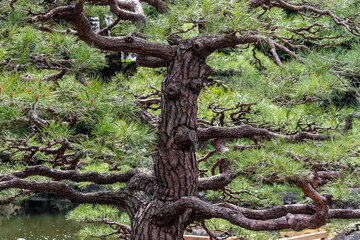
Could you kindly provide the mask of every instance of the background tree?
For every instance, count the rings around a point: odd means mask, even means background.
[[[300,1],[151,1],[92,0],[88,1],[46,1],[39,3],[16,0],[2,4],[2,76],[0,92],[1,104],[1,157],[3,161],[0,178],[0,189],[6,196],[42,191],[53,192],[64,196],[77,203],[94,203],[118,206],[124,209],[131,223],[131,227],[102,218],[114,231],[103,236],[116,234],[123,238],[142,239],[182,239],[185,228],[194,222],[204,223],[205,219],[220,218],[247,230],[268,230],[318,228],[332,218],[360,218],[360,210],[330,209],[332,198],[339,199],[346,189],[358,187],[358,129],[351,130],[353,119],[357,117],[359,65],[355,56],[359,51],[358,1],[333,1],[304,3]],[[106,87],[97,81],[87,81],[95,70],[105,66],[103,55],[92,47],[102,50],[137,53],[137,64],[151,68],[161,68],[163,72],[141,70],[126,84],[120,76]],[[304,204],[274,206],[277,198],[265,193],[271,189],[276,192],[285,191],[280,182],[301,192],[312,201]],[[95,33],[87,17],[95,15],[103,17],[109,9],[115,21]],[[90,182],[109,186],[105,191],[85,193],[69,185],[69,181],[80,183]],[[209,143],[209,152],[197,157],[196,146],[199,141]],[[244,200],[258,208],[273,205],[265,210],[244,208]],[[86,87],[73,84],[69,79],[72,73]],[[150,90],[144,93],[144,84],[154,83]],[[109,173],[100,173],[106,164],[110,165]],[[233,81],[218,81],[225,76]],[[123,94],[130,91],[136,99]],[[88,222],[98,221],[87,217]],[[198,129],[199,121],[204,126]]]

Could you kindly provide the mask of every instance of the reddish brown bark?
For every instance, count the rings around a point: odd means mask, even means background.
[[[156,153],[154,155],[154,172],[156,177],[157,183],[153,201],[146,207],[147,211],[135,221],[133,227],[134,239],[182,239],[183,232],[185,227],[190,221],[190,209],[179,214],[175,219],[166,221],[166,225],[157,226],[148,221],[153,214],[167,202],[176,201],[183,197],[193,196],[197,196],[198,188],[198,167],[195,153],[195,149],[197,141],[197,103],[198,95],[202,87],[203,81],[209,74],[209,68],[205,63],[205,58],[198,54],[202,50],[197,47],[196,42],[189,40],[179,43],[174,60],[170,64],[166,75],[162,83],[161,98],[161,108],[160,125],[158,131],[158,145]]]

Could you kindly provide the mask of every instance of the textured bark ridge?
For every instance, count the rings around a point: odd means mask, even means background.
[[[157,151],[155,158],[155,174],[159,185],[155,197],[160,200],[165,201],[173,201],[185,196],[197,196],[197,188],[198,168],[195,155],[195,146],[197,142],[197,103],[198,95],[201,89],[203,81],[207,76],[209,67],[205,63],[205,58],[199,54],[198,44],[190,40],[186,40],[179,44],[174,60],[170,63],[167,73],[162,83],[161,104],[161,114],[160,119],[161,123],[158,134],[159,141]]]
[[[190,39],[179,43],[175,57],[168,67],[167,73],[162,83],[161,98],[161,109],[160,124],[158,132],[158,144],[154,159],[155,173],[157,185],[155,191],[153,201],[144,208],[140,210],[133,220],[133,227],[134,239],[183,239],[183,230],[189,222],[190,218],[191,209],[184,211],[181,216],[167,222],[166,225],[160,226],[153,224],[147,220],[161,207],[166,203],[178,200],[182,197],[193,196],[197,196],[198,188],[198,167],[195,152],[195,148],[197,141],[197,99],[202,86],[203,80],[208,76],[209,68],[205,63],[205,58],[198,54],[201,49],[194,43]]]
[[[170,221],[165,225],[160,225],[152,221],[152,216],[158,209],[158,208],[164,204],[158,200],[154,200],[149,204],[145,207],[140,208],[136,214],[132,218],[132,227],[131,225],[132,233],[132,239],[137,240],[155,240],[159,239],[176,240],[183,240],[183,236],[185,227],[189,224],[188,217],[190,210],[186,210],[186,212],[175,221]]]

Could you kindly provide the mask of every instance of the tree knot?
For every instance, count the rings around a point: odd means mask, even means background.
[[[192,130],[191,130],[185,126],[181,126],[177,128],[175,136],[175,143],[182,149],[186,149],[190,147],[195,145],[197,142],[198,137],[196,131]]]
[[[328,205],[332,204],[333,199],[333,195],[328,193],[323,193],[325,194],[321,194],[326,200],[327,204],[330,204]]]
[[[193,52],[197,55],[201,57],[206,57],[207,55],[207,53],[206,53],[204,45],[199,41],[195,41],[192,46]]]
[[[167,40],[170,45],[179,45],[183,40],[181,36],[174,34],[176,35],[171,35]]]
[[[133,42],[133,36],[132,38],[131,34],[128,34],[127,36],[126,34],[125,41],[126,42],[130,43]]]
[[[198,78],[194,79],[190,79],[189,83],[188,84],[189,88],[196,94],[199,94],[202,88],[203,84],[203,83],[202,79]]]
[[[180,88],[179,84],[175,83],[171,83],[166,87],[165,94],[165,98],[169,100],[175,100],[179,98],[180,94]]]

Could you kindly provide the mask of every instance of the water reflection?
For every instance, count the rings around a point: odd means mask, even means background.
[[[80,227],[78,223],[66,220],[64,215],[30,215],[26,216],[15,216],[8,219],[6,218],[0,219],[0,240],[15,240],[19,239],[32,240],[72,240],[79,239],[77,236],[77,232],[79,231]]]

